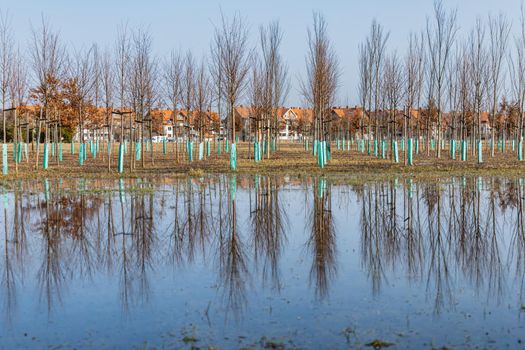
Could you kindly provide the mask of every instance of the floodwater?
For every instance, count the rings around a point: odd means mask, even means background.
[[[98,348],[221,348],[363,348],[373,345],[395,348],[521,348],[525,339],[525,183],[522,179],[463,177],[443,179],[428,183],[402,178],[362,184],[344,184],[317,177],[217,176],[218,177],[160,180],[53,180],[4,183],[0,201],[0,348]]]

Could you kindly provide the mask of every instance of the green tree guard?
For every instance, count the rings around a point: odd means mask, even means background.
[[[49,148],[47,143],[44,143],[44,147],[43,162],[43,169],[46,170],[48,169],[48,163],[49,153],[48,155]]]
[[[418,155],[419,155],[420,151],[420,147],[418,146],[420,146],[419,139],[416,139],[415,142],[415,154]]]
[[[210,145],[210,141],[208,141],[210,140],[206,141],[206,156],[209,157],[210,157],[211,151]]]
[[[345,148],[345,138],[343,138],[342,141],[342,149],[344,152]]]
[[[236,171],[237,169],[237,163],[236,148],[236,144],[234,143],[231,144],[230,157],[230,168],[232,171]]]
[[[413,145],[414,141],[411,137],[408,141],[407,158],[407,164],[410,166],[414,165],[413,164]]]
[[[199,144],[198,156],[198,160],[201,161],[203,160],[204,154],[204,144],[205,143],[201,142]]]
[[[511,143],[512,152],[515,152],[515,140],[513,139]]]
[[[480,140],[478,140],[477,155],[478,160],[478,164],[481,164],[483,162],[482,155],[482,141]]]
[[[394,160],[395,163],[399,163],[398,145],[397,141],[394,141],[393,144]]]
[[[58,156],[58,160],[61,162],[63,159],[63,147],[62,142],[59,143]]]
[[[22,143],[18,143],[16,149],[16,160],[14,160],[18,163],[21,163],[22,159],[22,153],[23,145]]]
[[[167,151],[167,146],[166,139],[163,139],[163,154],[166,155]]]
[[[464,140],[462,141],[461,154],[461,159],[462,161],[466,161],[467,159],[467,151],[468,145],[466,140]]]
[[[119,145],[118,163],[118,172],[121,173],[123,172],[124,166],[124,146],[121,142]]]
[[[70,152],[72,155],[75,154],[75,146],[74,142],[71,142],[70,147]]]
[[[378,155],[378,141],[376,138],[374,141],[374,157],[376,157],[377,159]]]
[[[55,155],[55,143],[53,143],[55,142],[51,143],[51,156],[54,157]]]
[[[456,146],[455,141],[456,140],[452,139],[450,141],[450,151],[451,159],[454,160],[455,160],[456,152]]]
[[[221,153],[221,141],[219,140],[217,144],[217,154],[220,155]]]
[[[7,144],[4,143],[2,146],[2,171],[4,176],[8,174],[8,168],[7,149]]]
[[[521,139],[518,144],[518,160],[521,161],[523,160],[523,142]]]
[[[189,141],[191,142],[188,142],[188,160],[191,162],[189,163],[193,162],[193,141]]]
[[[24,143],[24,148],[25,160],[28,161],[28,147],[27,143]]]
[[[387,141],[383,140],[381,142],[381,155],[382,159],[386,159],[386,142]]]
[[[136,161],[139,161],[141,158],[141,142],[137,142],[135,145],[135,157]]]
[[[80,143],[79,150],[79,164],[81,167],[84,163],[84,159],[85,159],[83,152],[84,153],[85,144],[84,143]]]
[[[226,139],[225,144],[225,153],[229,153],[229,141],[230,140]]]

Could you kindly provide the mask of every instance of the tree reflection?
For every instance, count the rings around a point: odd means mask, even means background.
[[[467,284],[478,294],[502,303],[511,279],[518,284],[522,301],[525,282],[525,251],[524,180],[518,179],[464,177],[420,183],[412,179],[383,181],[352,186],[334,184],[324,177],[298,181],[297,191],[283,191],[283,178],[275,176],[209,176],[209,177],[174,179],[168,186],[142,179],[119,180],[106,191],[90,191],[102,185],[97,180],[75,183],[76,188],[65,190],[61,180],[20,183],[5,192],[2,220],[4,234],[1,264],[2,304],[8,321],[16,309],[18,295],[25,278],[36,278],[40,299],[50,314],[69,288],[80,282],[98,282],[101,275],[114,280],[121,308],[126,314],[138,304],[150,302],[155,283],[165,264],[173,268],[173,278],[178,278],[177,269],[194,265],[209,268],[217,275],[217,287],[227,314],[239,319],[247,310],[251,288],[269,288],[279,293],[286,285],[283,281],[287,266],[295,262],[285,260],[289,238],[294,245],[297,235],[311,262],[308,277],[315,299],[321,301],[328,297],[337,275],[339,259],[335,221],[348,222],[348,209],[359,211],[359,257],[374,296],[396,286],[388,280],[401,276],[411,284],[422,286],[436,316],[455,305],[457,290]],[[297,211],[287,209],[302,203],[303,192],[306,223],[302,232],[302,217],[293,217]],[[293,236],[288,233],[290,217],[294,219]],[[261,285],[252,286],[252,279]]]
[[[322,300],[328,296],[330,283],[336,274],[336,236],[335,227],[332,209],[331,190],[330,184],[323,178],[315,178],[313,188],[314,192],[312,209],[310,216],[310,234],[307,245],[311,251],[313,260],[310,272],[310,283],[315,283],[315,294],[318,299]]]

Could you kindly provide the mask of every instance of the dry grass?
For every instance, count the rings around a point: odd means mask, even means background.
[[[493,158],[489,158],[488,151],[484,155],[484,164],[478,165],[470,154],[467,162],[449,159],[448,152],[444,152],[441,160],[432,156],[427,158],[425,151],[414,157],[415,166],[409,167],[394,163],[390,160],[377,159],[353,150],[347,151],[334,150],[330,161],[324,169],[319,169],[313,156],[304,150],[301,143],[282,142],[279,151],[259,163],[254,162],[249,151],[248,144],[240,142],[238,146],[238,174],[285,174],[299,176],[321,175],[363,177],[370,179],[393,175],[417,177],[433,177],[471,175],[496,175],[519,176],[525,172],[525,162],[518,162],[514,153],[508,147],[505,154],[499,153]],[[63,161],[59,164],[51,157],[48,170],[43,170],[41,165],[42,153],[41,149],[38,167],[35,167],[35,152],[29,144],[29,162],[23,161],[18,167],[18,174],[16,174],[11,147],[9,151],[9,175],[4,179],[21,178],[85,177],[92,178],[131,177],[200,176],[207,174],[229,173],[229,155],[223,151],[219,157],[213,144],[211,156],[205,160],[188,162],[183,154],[178,163],[175,158],[174,145],[170,142],[166,156],[162,151],[162,144],[154,144],[153,163],[150,152],[145,152],[144,167],[141,160],[136,162],[136,168],[131,172],[129,168],[129,152],[125,157],[125,169],[123,174],[116,173],[117,153],[118,145],[114,145],[112,152],[112,169],[108,172],[107,163],[106,145],[100,145],[102,151],[94,159],[90,153],[82,167],[78,163],[78,143],[74,155],[70,154],[70,144],[63,144]]]

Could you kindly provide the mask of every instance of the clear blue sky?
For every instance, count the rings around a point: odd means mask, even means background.
[[[121,22],[126,21],[132,26],[136,24],[149,26],[153,37],[156,54],[163,55],[175,48],[190,49],[197,55],[207,54],[214,24],[218,21],[220,7],[226,15],[238,12],[249,24],[254,46],[259,25],[275,19],[279,20],[284,31],[282,51],[289,65],[292,87],[288,99],[288,105],[299,105],[303,101],[297,89],[299,76],[304,72],[306,47],[306,28],[312,23],[312,11],[319,11],[326,17],[330,36],[338,54],[343,72],[338,101],[341,105],[357,103],[357,46],[366,37],[372,19],[376,18],[392,34],[387,48],[396,50],[403,55],[408,34],[412,31],[418,31],[424,28],[426,15],[431,15],[433,0],[327,0],[323,1],[303,0],[262,0],[258,1],[246,0],[215,1],[201,0],[60,0],[1,0],[0,9],[10,11],[16,38],[26,47],[30,32],[30,23],[38,24],[42,13],[48,18],[55,29],[59,30],[63,41],[70,46],[87,46],[96,41],[102,46],[113,44],[117,26]],[[505,12],[513,22],[515,31],[522,0],[444,0],[446,8],[456,8],[462,35],[466,35],[478,15],[484,18],[490,13]]]

